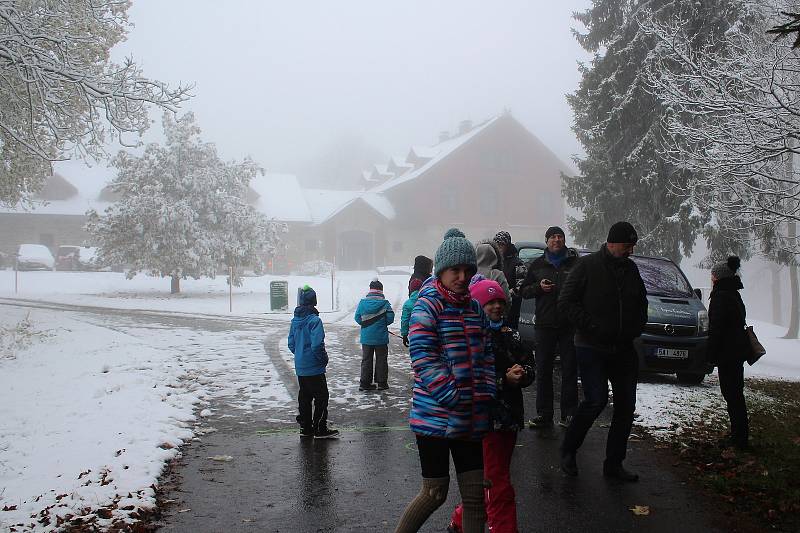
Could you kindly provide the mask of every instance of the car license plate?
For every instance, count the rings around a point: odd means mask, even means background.
[[[659,347],[655,349],[655,354],[657,358],[674,359],[688,359],[689,351],[686,349],[679,349],[663,348]]]

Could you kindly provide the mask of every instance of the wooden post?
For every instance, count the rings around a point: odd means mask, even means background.
[[[335,279],[336,261],[336,257],[334,254],[331,273],[331,310],[334,311],[335,309]]]
[[[18,271],[19,273],[18,264],[18,255],[15,255],[15,295],[18,294]]]
[[[233,267],[229,265],[229,312],[232,312],[232,297],[233,277]]]

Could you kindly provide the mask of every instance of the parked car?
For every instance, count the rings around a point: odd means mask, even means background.
[[[322,260],[312,260],[301,263],[296,270],[296,274],[309,276],[324,275],[330,275],[330,274],[334,267],[333,263]]]
[[[410,276],[413,272],[413,266],[397,265],[392,266],[380,266],[376,268],[377,275],[399,275]]]
[[[63,271],[70,271],[79,270],[79,252],[81,247],[76,245],[63,245],[58,247],[56,254],[55,265],[56,270]]]
[[[640,372],[675,374],[680,382],[696,384],[701,382],[714,369],[705,356],[708,339],[708,314],[702,300],[702,291],[693,288],[679,266],[669,259],[634,255],[630,258],[637,264],[648,293],[648,320],[643,333],[634,343],[639,359]],[[534,349],[535,299],[523,300],[520,314],[519,329],[523,342]],[[516,243],[526,272],[529,262],[543,254],[547,246],[538,242]],[[590,250],[578,250],[579,255],[589,254]]]
[[[88,247],[81,247],[79,251],[79,256],[78,258],[80,270],[89,271],[112,271],[111,267],[101,263],[98,253],[98,247]]]
[[[63,245],[58,248],[56,256],[56,270],[65,271],[99,271],[101,270],[110,271],[111,269],[102,265],[99,261],[98,256],[98,248],[94,247],[71,245]]]
[[[17,258],[17,269],[21,271],[36,270],[53,270],[55,263],[53,256],[47,246],[39,244],[21,244],[18,249]]]

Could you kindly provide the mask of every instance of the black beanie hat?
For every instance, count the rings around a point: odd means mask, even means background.
[[[560,227],[556,226],[551,226],[553,227],[548,228],[545,233],[545,240],[549,239],[550,237],[554,235],[559,234],[565,237],[565,233]]]
[[[414,274],[419,274],[420,279],[427,279],[431,274],[433,270],[433,260],[423,255],[417,255],[414,260],[414,269],[413,267]]]
[[[638,240],[637,232],[631,224],[625,221],[620,221],[612,225],[609,231],[607,238],[607,243],[613,243],[636,244]]]
[[[381,282],[377,279],[375,279],[370,282],[369,288],[372,290],[383,290],[383,286]]]

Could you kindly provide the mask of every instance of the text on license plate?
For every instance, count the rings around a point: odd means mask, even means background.
[[[686,349],[678,349],[664,348],[658,347],[655,351],[655,356],[660,358],[675,359],[688,359],[689,351]]]

